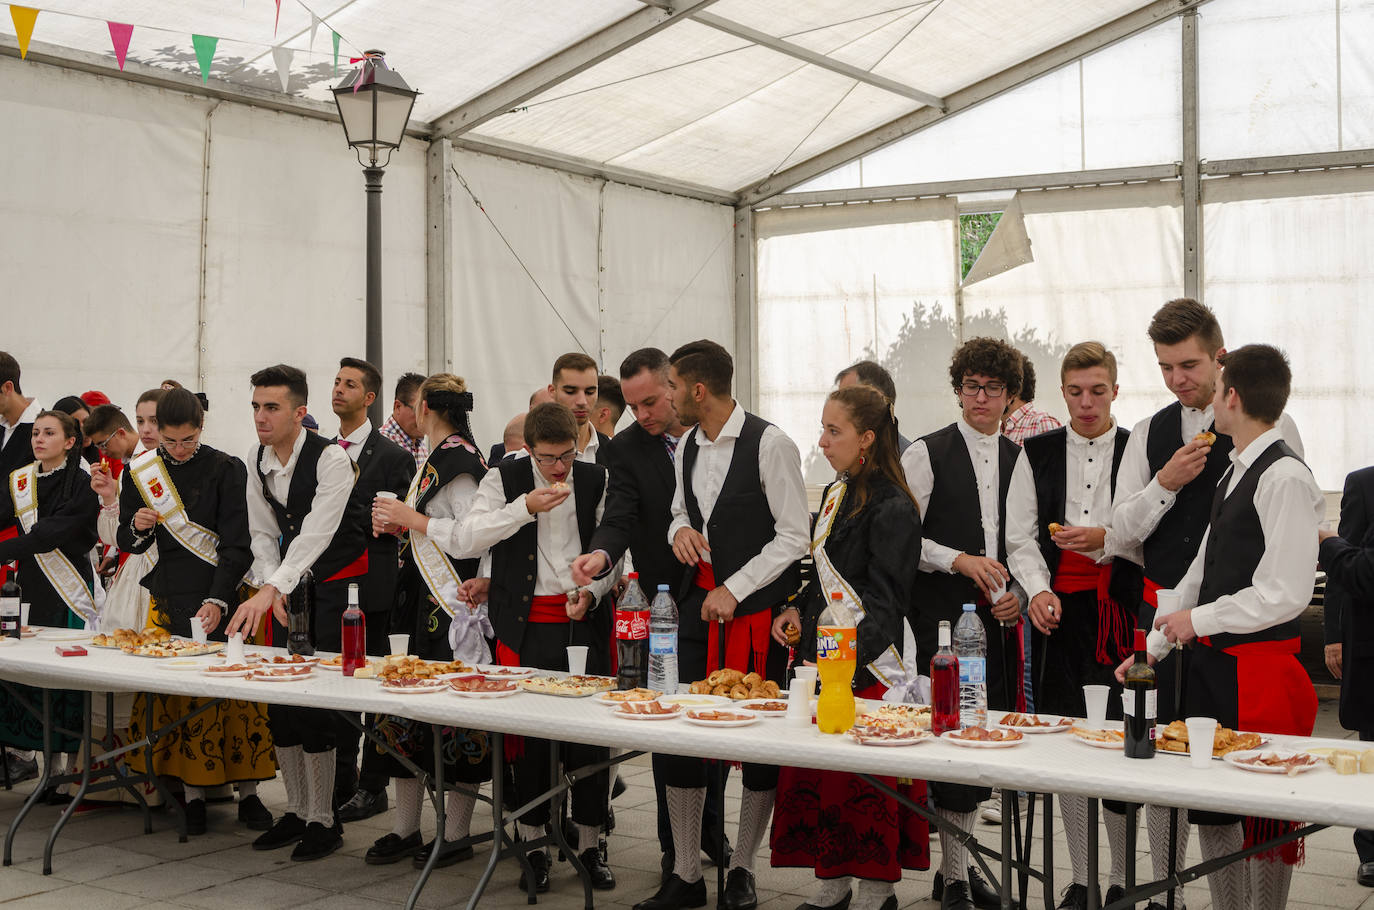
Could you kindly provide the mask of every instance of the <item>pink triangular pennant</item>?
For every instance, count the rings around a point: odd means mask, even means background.
[[[10,8],[22,59],[26,59],[28,49],[39,10],[15,5],[11,5]]]
[[[276,36],[279,25],[281,0],[275,0],[276,11],[274,23],[274,37]]]
[[[124,70],[126,57],[134,26],[130,24],[124,24],[111,21],[107,23],[119,68]]]

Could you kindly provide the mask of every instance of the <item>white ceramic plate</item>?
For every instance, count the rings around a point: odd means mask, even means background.
[[[313,672],[298,674],[277,676],[264,674],[260,671],[255,671],[250,678],[255,681],[272,682],[290,682],[311,679],[313,676]]]
[[[541,672],[535,668],[521,667],[507,667],[496,665],[480,665],[476,665],[476,670],[490,679],[518,680],[532,677]]]
[[[1190,752],[1180,752],[1164,749],[1159,745],[1162,740],[1162,737],[1157,736],[1156,742],[1157,746],[1156,751],[1156,755],[1165,755],[1186,758],[1190,756]],[[1260,747],[1266,746],[1272,741],[1271,737],[1261,734],[1260,739]],[[1213,754],[1213,760],[1220,761],[1225,760],[1226,756],[1220,756]],[[1257,750],[1246,750],[1249,751],[1259,751]],[[1230,754],[1239,754],[1237,753],[1227,753]]]
[[[1014,747],[1023,743],[1024,739],[1001,741],[978,741],[961,739],[954,736],[957,731],[950,730],[940,735],[940,739],[960,747],[989,749]]]
[[[859,739],[854,737],[849,733],[845,734],[859,745],[877,747],[893,747],[913,745],[936,738],[927,731],[922,730],[914,737],[902,739]]]
[[[169,659],[159,664],[159,669],[175,671],[196,671],[203,670],[205,666],[204,663],[191,658],[177,658],[173,659]]]
[[[384,685],[382,686],[383,690],[389,693],[409,695],[428,694],[443,691],[451,688],[447,684],[442,682],[434,685],[403,687],[391,687]]]
[[[89,631],[79,630],[39,629],[35,636],[41,640],[58,642],[87,640],[93,637],[94,633]]]
[[[786,710],[765,710],[759,707],[773,701],[784,701],[781,699],[753,699],[735,703],[735,707],[744,710],[753,712],[761,718],[770,719],[780,719],[786,716]]]
[[[207,667],[202,667],[202,675],[212,678],[246,678],[255,672],[252,668],[240,670],[228,671],[214,671]]]
[[[613,690],[599,693],[593,698],[597,702],[608,706],[615,707],[627,703],[627,700],[622,698],[619,699],[611,697],[621,690]],[[653,696],[633,699],[632,701],[638,702],[658,700],[666,704],[670,702],[663,702],[661,693]],[[647,690],[653,692],[658,690]]]
[[[696,725],[710,727],[739,727],[753,724],[759,722],[759,717],[753,713],[746,718],[735,720],[710,720],[693,717],[690,711],[684,711],[682,717],[686,722]]]
[[[1124,751],[1124,740],[1098,740],[1085,738],[1076,734],[1071,731],[1071,738],[1076,741],[1084,745],[1101,749],[1120,751]]]
[[[465,691],[455,690],[450,687],[450,691],[455,695],[461,697],[478,699],[499,698],[508,697],[516,694],[521,691],[518,687],[503,691]]]
[[[684,712],[680,709],[671,713],[661,714],[636,714],[624,712],[618,708],[611,711],[611,715],[620,719],[634,721],[646,721],[669,720],[682,716]]]
[[[666,695],[662,696],[658,699],[662,704],[676,704],[681,705],[685,708],[702,708],[733,704],[732,700],[725,696],[715,696],[707,694],[687,694]]]
[[[1264,755],[1276,755],[1281,758],[1288,758],[1293,756],[1307,754],[1299,751],[1282,749],[1257,749],[1230,753],[1221,757],[1223,761],[1243,770],[1259,773],[1274,774],[1289,774],[1286,768],[1247,764],[1242,760]],[[1324,760],[1311,756],[1314,760],[1311,764],[1296,767],[1292,773],[1296,774],[1306,772],[1326,764]]]
[[[1032,735],[1057,733],[1072,729],[1073,721],[1062,717],[1057,718],[1066,722],[1051,726],[1012,726],[1000,722],[995,725],[1001,729],[1013,730]]]

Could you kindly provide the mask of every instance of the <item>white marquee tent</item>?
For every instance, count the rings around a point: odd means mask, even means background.
[[[681,0],[245,1],[32,0],[0,17],[0,117],[8,136],[1,196],[4,308],[1,344],[25,364],[25,391],[46,401],[97,386],[123,404],[168,375],[210,394],[213,439],[236,452],[248,448],[247,374],[280,359],[309,369],[316,413],[333,429],[323,400],[339,356],[363,351],[363,191],[328,94],[362,50],[379,48],[420,94],[407,140],[386,171],[384,201],[385,376],[453,368],[475,386],[479,441],[489,445],[564,350],[587,350],[610,372],[630,349],[712,336],[736,353],[739,395],[809,448],[821,399],[837,369],[871,354],[897,374],[903,427],[912,436],[953,418],[942,376],[951,346],[974,333],[1004,334],[1033,355],[1041,369],[1041,404],[1054,409],[1058,357],[1068,343],[1096,336],[1122,358],[1121,420],[1138,420],[1165,399],[1143,326],[1160,302],[1187,292],[1217,309],[1232,345],[1261,339],[1285,346],[1297,373],[1292,405],[1320,483],[1330,490],[1374,455],[1374,431],[1359,409],[1373,366],[1361,356],[1374,194],[1374,0]],[[1020,210],[1032,260],[973,283],[960,280],[960,214]],[[121,69],[110,23],[134,26]],[[204,73],[192,34],[219,39]]]

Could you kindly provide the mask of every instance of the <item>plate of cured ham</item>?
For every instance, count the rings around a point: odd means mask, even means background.
[[[515,682],[511,680],[498,680],[488,679],[481,675],[470,675],[462,677],[451,678],[445,681],[455,695],[468,698],[495,698],[513,695],[520,691]]]
[[[752,724],[761,720],[757,714],[723,709],[702,708],[698,709],[690,709],[685,713],[684,718],[687,722],[701,726],[716,727],[738,727]]]
[[[204,675],[219,678],[245,678],[253,674],[254,668],[246,663],[226,663],[224,664],[212,664],[201,668]]]
[[[622,703],[610,713],[620,719],[640,721],[670,720],[681,715],[683,709],[678,705],[672,704],[666,705],[652,700],[647,701],[631,701]]]
[[[1045,734],[1062,732],[1070,729],[1073,725],[1073,721],[1068,718],[1051,715],[1045,716],[1015,712],[1008,712],[998,721],[997,726],[1002,729],[1013,729],[1030,734]]]
[[[958,746],[972,748],[1011,748],[1024,741],[1024,736],[1019,730],[989,729],[978,727],[969,727],[961,730],[949,730],[940,735],[940,739]]]
[[[384,691],[408,695],[425,694],[443,691],[449,688],[447,681],[421,677],[411,677],[407,676],[383,680],[381,686]]]
[[[663,695],[662,691],[641,687],[603,692],[595,696],[594,700],[604,705],[617,706],[629,702],[640,702],[655,701]]]
[[[1307,752],[1273,749],[1259,749],[1254,750],[1231,752],[1221,757],[1223,761],[1240,769],[1259,773],[1295,775],[1309,771],[1325,763],[1322,759]]]
[[[913,745],[935,738],[929,731],[918,727],[914,724],[891,721],[884,722],[875,718],[865,723],[855,725],[846,734],[859,745],[887,747]]]
[[[475,666],[477,672],[481,673],[489,679],[502,679],[513,680],[526,679],[534,676],[539,672],[536,668],[522,667],[513,667],[494,665],[479,665]]]
[[[256,681],[277,682],[288,682],[304,680],[313,676],[313,666],[290,666],[270,667],[259,663],[254,669],[251,678]]]

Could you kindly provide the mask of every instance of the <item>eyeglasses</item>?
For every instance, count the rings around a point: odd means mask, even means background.
[[[194,437],[178,440],[172,440],[162,436],[160,439],[161,446],[168,450],[192,448],[198,443],[198,438]]]
[[[560,455],[556,456],[540,454],[532,455],[537,464],[542,467],[551,467],[558,463],[570,466],[574,463],[576,456],[576,450],[570,450]]]
[[[91,440],[92,444],[102,453],[106,452],[110,437],[106,437],[105,439],[99,441]]]
[[[999,381],[993,381],[983,384],[966,379],[961,386],[961,392],[965,397],[975,398],[981,390],[990,400],[1002,397],[1006,391],[1006,384]]]

